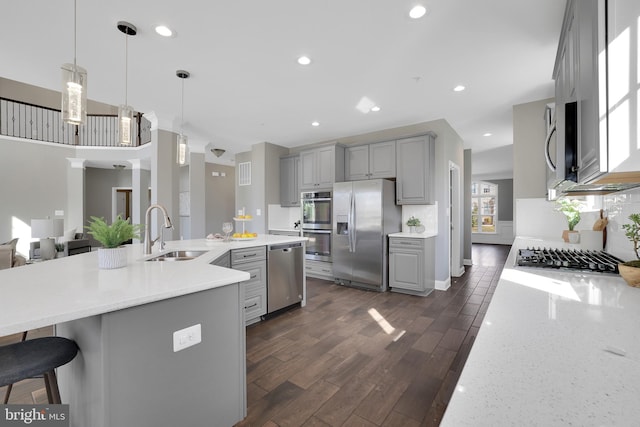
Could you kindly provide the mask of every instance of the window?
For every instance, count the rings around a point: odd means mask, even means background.
[[[472,210],[471,214],[472,228],[472,233],[496,233],[497,214],[498,202],[497,198],[498,190],[498,186],[487,182],[472,182]]]

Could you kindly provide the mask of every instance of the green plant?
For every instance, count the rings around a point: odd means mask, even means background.
[[[115,221],[110,225],[107,224],[103,218],[92,216],[89,226],[84,227],[89,230],[88,233],[94,237],[94,238],[102,244],[104,248],[115,248],[127,241],[134,238],[140,238],[141,225],[137,224],[132,224],[127,220],[122,219],[122,218],[119,214]]]
[[[421,221],[413,216],[411,216],[407,221],[407,226],[417,226],[421,225]]]
[[[635,214],[630,214],[628,218],[633,222],[630,224],[623,224],[622,227],[625,231],[625,236],[633,243],[633,247],[636,257],[640,261],[640,256],[639,252],[640,248],[640,214],[634,213]]]
[[[573,231],[575,226],[580,222],[580,209],[582,206],[582,202],[578,200],[574,199],[564,199],[560,199],[556,202],[557,206],[556,210],[562,212],[566,216],[569,230]]]
[[[55,243],[55,246],[56,252],[63,252],[64,250],[64,244],[60,243]]]

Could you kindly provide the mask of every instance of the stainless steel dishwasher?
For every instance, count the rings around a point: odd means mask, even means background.
[[[302,243],[297,243],[281,244],[269,246],[268,258],[267,313],[272,313],[278,310],[302,301],[303,295],[303,265],[304,249]]]

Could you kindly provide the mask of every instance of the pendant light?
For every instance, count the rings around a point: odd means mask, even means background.
[[[176,73],[177,77],[181,79],[182,83],[181,116],[180,133],[177,138],[177,155],[176,160],[179,165],[183,165],[186,163],[188,139],[186,135],[183,134],[184,112],[184,80],[190,77],[190,72],[183,70],[177,70]]]
[[[87,102],[86,98],[87,82],[87,71],[83,68],[76,65],[76,42],[77,38],[76,7],[76,0],[74,0],[74,59],[73,64],[68,63],[62,64],[62,103],[61,101],[62,118],[64,122],[75,125],[79,125],[86,122],[86,108]]]
[[[128,105],[127,101],[128,83],[128,37],[137,35],[137,30],[135,26],[125,21],[118,21],[117,26],[118,30],[125,34],[125,103],[119,106],[118,113],[119,139],[120,145],[130,146],[134,137],[134,119],[133,121],[134,112],[132,107]]]

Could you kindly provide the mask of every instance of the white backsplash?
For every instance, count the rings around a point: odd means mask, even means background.
[[[301,209],[298,207],[282,207],[276,204],[270,204],[268,207],[268,229],[294,229],[294,223],[301,220]]]
[[[606,251],[626,261],[636,258],[633,249],[633,245],[624,234],[623,224],[629,223],[628,217],[632,213],[640,213],[640,187],[622,192],[617,192],[602,196],[595,196],[591,201],[593,202],[592,211],[581,213],[581,222],[576,226],[576,230],[592,230],[594,224],[599,217],[599,208],[604,209],[604,215],[608,217]],[[522,237],[529,237],[559,240],[563,230],[567,228],[566,220],[563,214],[555,210],[556,204],[541,198],[535,199],[516,199],[516,212],[515,235]]]
[[[407,220],[412,216],[417,217],[425,228],[425,233],[437,233],[438,228],[437,213],[437,203],[432,205],[402,205],[402,232],[409,232],[409,226],[406,225]]]

